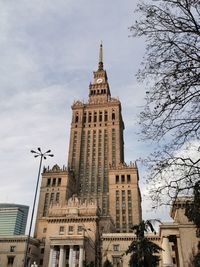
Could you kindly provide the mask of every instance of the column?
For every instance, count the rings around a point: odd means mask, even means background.
[[[66,267],[66,247],[64,247],[63,256],[63,266]]]
[[[64,266],[63,262],[64,264],[64,246],[60,246],[60,250],[59,259],[59,267],[63,267]]]
[[[173,263],[170,250],[170,246],[168,237],[163,236],[162,245],[162,249],[163,249],[162,253],[163,267],[173,267]]]
[[[48,267],[52,267],[52,263],[54,248],[52,247],[50,247],[50,249],[49,262]]]
[[[73,251],[73,247],[71,244],[69,254],[69,267],[72,267],[72,263]]]
[[[183,257],[182,253],[182,249],[180,240],[180,236],[177,236],[177,241],[178,255],[177,255],[179,259],[179,262],[180,266],[184,266]]]
[[[79,246],[79,267],[83,267],[83,246]]]

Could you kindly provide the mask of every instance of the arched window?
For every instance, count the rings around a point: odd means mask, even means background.
[[[75,123],[78,123],[79,117],[78,118],[78,113],[76,113],[75,119]]]

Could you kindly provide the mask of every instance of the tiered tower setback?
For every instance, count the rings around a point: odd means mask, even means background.
[[[77,100],[72,106],[72,120],[70,136],[68,167],[73,170],[77,181],[77,192],[79,197],[83,199],[93,198],[97,199],[103,215],[107,215],[109,213],[108,186],[108,177],[109,165],[115,166],[124,161],[124,146],[123,135],[124,125],[121,113],[121,104],[119,100],[111,97],[107,74],[103,67],[102,52],[102,46],[101,44],[99,59],[98,70],[93,73],[93,80],[89,87],[89,100],[87,104]]]
[[[72,119],[70,135],[68,162],[68,166],[61,168],[57,165],[52,168],[45,168],[42,174],[42,178],[36,223],[35,236],[40,242],[41,252],[39,256],[40,266],[51,267],[77,266],[83,267],[83,261],[95,263],[95,267],[100,267],[102,259],[100,253],[102,233],[125,232],[129,232],[132,225],[140,222],[141,218],[141,200],[139,187],[138,183],[139,179],[138,172],[136,165],[132,164],[128,166],[124,163],[124,140],[123,135],[124,125],[121,112],[121,104],[118,98],[112,98],[109,86],[107,74],[103,64],[103,50],[102,45],[100,47],[98,69],[93,74],[93,79],[89,86],[89,98],[87,102],[77,101],[72,105]]]

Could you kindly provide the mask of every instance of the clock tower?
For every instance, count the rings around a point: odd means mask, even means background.
[[[109,166],[115,166],[124,161],[124,146],[123,135],[124,125],[121,113],[121,102],[116,98],[111,97],[109,85],[106,70],[104,70],[103,61],[103,49],[101,43],[100,47],[98,69],[93,72],[93,79],[89,86],[89,98],[87,103],[76,101],[72,106],[72,122],[71,127],[69,149],[68,166],[74,173],[76,179],[78,196],[83,200],[90,199],[98,199],[98,204],[102,211],[102,214],[107,215],[109,210],[109,199],[108,178]]]
[[[99,59],[98,70],[93,72],[94,77],[92,83],[90,83],[89,90],[89,102],[92,103],[105,101],[109,101],[110,97],[111,97],[110,92],[107,75],[106,71],[103,68],[103,52],[102,43],[100,46]]]

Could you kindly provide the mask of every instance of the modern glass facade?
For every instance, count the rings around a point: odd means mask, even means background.
[[[27,221],[29,207],[28,206],[15,204],[2,203],[1,205],[0,203],[0,236],[3,235],[21,235],[25,234],[26,225]]]

